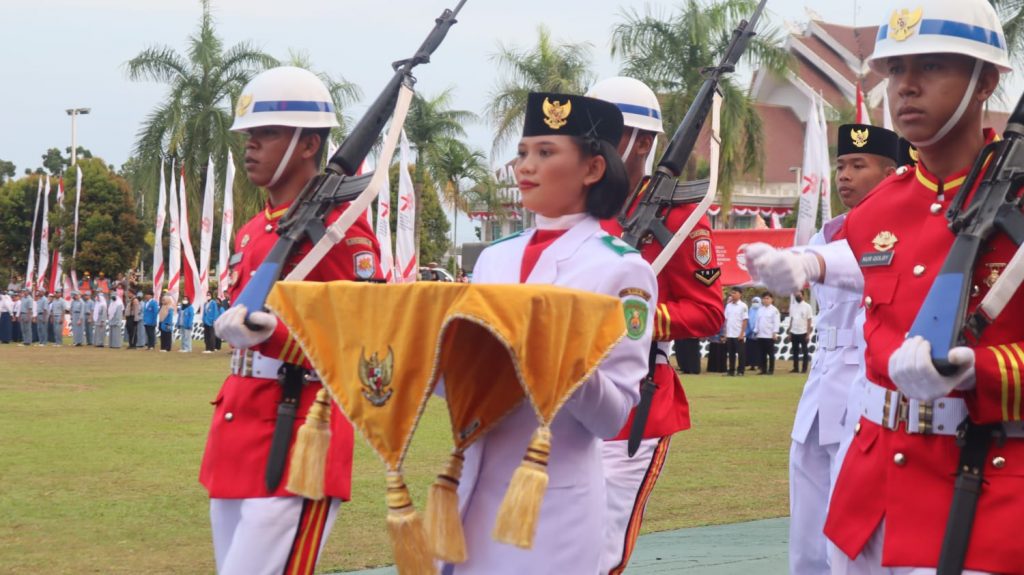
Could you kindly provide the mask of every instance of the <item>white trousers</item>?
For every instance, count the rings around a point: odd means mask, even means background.
[[[666,458],[671,437],[643,439],[634,457],[628,457],[627,440],[606,441],[603,445],[602,457],[606,482],[607,505],[605,531],[605,543],[600,562],[600,575],[620,573],[625,569],[637,539],[648,499],[660,474]]]
[[[830,571],[829,560],[829,543],[823,532],[831,493],[839,468],[839,444],[819,445],[819,423],[816,417],[803,443],[792,441],[789,466],[790,508],[789,547],[790,575],[828,575]]]
[[[272,497],[241,499],[210,499],[210,513],[213,542],[218,575],[282,575],[286,566],[310,563],[308,569],[297,569],[293,572],[312,573],[315,561],[333,526],[340,503],[339,499],[329,499],[319,504],[300,497]],[[304,505],[309,502],[304,515]]]
[[[936,575],[936,569],[920,567],[885,567],[881,565],[885,523],[884,519],[880,526],[871,537],[857,558],[852,560],[836,547],[832,546],[832,575]],[[964,570],[962,575],[994,575],[985,572],[970,570]]]

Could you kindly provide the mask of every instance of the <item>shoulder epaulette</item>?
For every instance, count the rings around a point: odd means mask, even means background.
[[[503,237],[493,241],[489,245],[491,246],[507,241],[520,236],[524,233],[525,230],[522,230],[513,234]]]
[[[631,253],[640,253],[638,250],[630,246],[618,238],[610,235],[606,235],[602,238],[602,242],[609,248],[621,256]]]

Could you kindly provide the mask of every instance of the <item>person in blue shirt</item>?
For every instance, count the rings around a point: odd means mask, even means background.
[[[217,299],[213,298],[213,294],[209,293],[203,309],[202,319],[204,328],[204,337],[205,351],[202,353],[211,353],[217,348],[217,339],[214,330],[214,324],[219,316],[223,313],[221,307],[220,303]]]
[[[148,292],[144,297],[144,301],[142,306],[143,312],[143,323],[145,331],[145,348],[151,350],[155,348],[156,342],[156,330],[158,322],[158,316],[160,309],[158,302]]]
[[[192,352],[192,332],[194,321],[195,311],[187,295],[182,300],[179,310],[177,322],[177,326],[180,330],[181,346],[179,351],[187,353]]]
[[[752,298],[748,313],[748,318],[745,342],[746,361],[748,369],[760,369],[759,354],[759,347],[755,333],[756,320],[762,305],[761,297],[756,296]]]

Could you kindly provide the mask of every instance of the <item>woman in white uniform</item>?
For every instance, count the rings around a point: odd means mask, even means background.
[[[575,392],[551,424],[552,442],[548,467],[549,480],[532,549],[526,550],[493,541],[491,535],[496,516],[510,481],[538,425],[532,408],[524,403],[468,450],[459,491],[468,558],[465,563],[447,566],[446,573],[464,574],[545,573],[592,575],[597,572],[604,533],[605,492],[601,456],[602,439],[616,436],[639,397],[639,383],[646,373],[657,286],[653,272],[637,251],[602,231],[598,220],[616,215],[625,200],[628,188],[626,172],[616,151],[623,125],[622,114],[614,104],[581,96],[533,93],[529,96],[525,124],[515,168],[524,206],[536,214],[537,226],[488,247],[480,256],[473,274],[474,283],[539,283],[579,289],[622,298],[628,331],[589,379]]]

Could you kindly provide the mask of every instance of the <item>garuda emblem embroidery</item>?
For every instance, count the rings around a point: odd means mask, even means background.
[[[359,366],[359,377],[363,387],[362,395],[374,406],[381,407],[389,400],[394,391],[389,388],[392,382],[394,358],[392,349],[389,345],[387,356],[383,360],[379,360],[379,354],[375,351],[368,360],[365,356],[365,347],[361,352]]]
[[[253,100],[252,94],[242,94],[239,99],[236,108],[236,116],[243,116],[247,113],[250,106]]]
[[[907,9],[898,10],[894,11],[890,19],[889,26],[889,37],[897,41],[904,41],[914,34],[915,28],[922,18],[923,9],[919,8],[912,12]]]
[[[558,100],[551,102],[545,97],[542,107],[545,118],[544,121],[551,129],[558,130],[567,123],[567,119],[571,113],[572,109],[571,99],[562,104]]]
[[[892,249],[898,241],[898,239],[895,235],[888,231],[882,231],[871,241],[876,250],[880,252],[886,252]]]
[[[850,134],[852,143],[855,147],[859,148],[863,148],[868,143],[869,133],[868,129],[857,130],[852,128]]]

